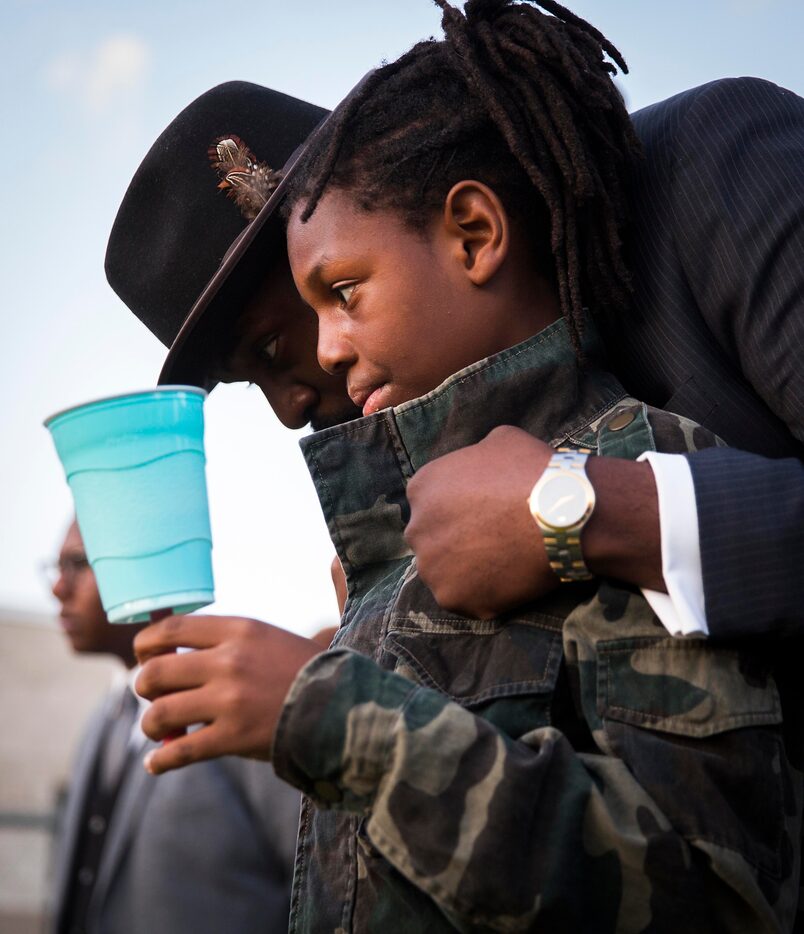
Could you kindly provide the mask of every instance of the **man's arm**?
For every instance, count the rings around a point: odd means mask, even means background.
[[[672,179],[675,239],[687,282],[707,326],[758,395],[799,441],[804,441],[804,373],[801,365],[804,335],[804,99],[757,78],[714,83],[702,92],[679,127],[675,146]],[[728,451],[703,451],[689,457],[697,501],[707,621],[712,634],[728,636],[789,626],[804,616],[804,508],[804,465],[793,459],[774,461]]]
[[[516,428],[498,428],[481,442],[433,461],[412,478],[407,489],[412,515],[405,535],[417,557],[420,575],[444,608],[479,618],[490,618],[539,598],[560,584],[548,564],[541,537],[526,507],[527,496],[549,460],[553,449]],[[707,624],[710,634],[726,638],[735,634],[790,631],[804,616],[804,536],[804,467],[798,459],[772,460],[722,447],[684,455],[692,468],[698,517]],[[625,581],[645,589],[665,592],[658,501],[650,465],[601,456],[590,460],[586,470],[596,491],[597,507],[581,538],[586,563],[595,574]]]
[[[769,82],[749,77],[715,82],[699,89],[672,140],[672,166],[669,180],[674,223],[672,235],[694,303],[717,342],[771,412],[783,422],[793,437],[804,443],[804,375],[800,364],[804,339],[804,99]]]
[[[727,637],[772,632],[800,632],[804,614],[804,463],[793,458],[776,461],[728,449],[713,449],[688,456],[696,492],[707,624],[712,635]]]

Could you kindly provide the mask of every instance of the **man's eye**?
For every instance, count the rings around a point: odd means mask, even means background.
[[[260,357],[265,361],[269,363],[274,363],[277,354],[278,342],[278,336],[273,336],[260,345],[258,352]]]
[[[355,286],[354,282],[353,284],[337,285],[333,286],[333,290],[340,300],[343,305],[346,305],[350,302]]]

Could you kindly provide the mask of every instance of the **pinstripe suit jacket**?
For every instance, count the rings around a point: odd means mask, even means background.
[[[743,77],[712,82],[635,113],[633,119],[647,156],[636,175],[632,194],[634,226],[629,246],[635,281],[635,306],[628,320],[604,323],[605,337],[618,375],[634,396],[704,424],[741,451],[714,449],[689,456],[698,509],[707,618],[712,634],[728,635],[788,627],[804,619],[804,225],[804,99],[765,81]]]

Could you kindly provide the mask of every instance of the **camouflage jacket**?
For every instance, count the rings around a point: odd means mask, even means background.
[[[304,792],[290,928],[295,932],[541,931],[546,932],[764,932],[789,928],[797,896],[801,780],[785,755],[779,692],[761,651],[669,637],[640,594],[609,583],[566,585],[549,597],[507,617],[481,623],[443,611],[420,580],[402,534],[408,513],[405,482],[423,463],[478,440],[499,424],[517,425],[545,440],[632,458],[645,449],[681,451],[717,441],[700,427],[632,400],[612,376],[590,365],[580,373],[562,320],[526,342],[465,369],[423,398],[305,438],[302,444],[347,580],[350,593],[334,648],[305,666],[287,696],[275,737],[274,762],[277,773]],[[590,333],[585,353],[594,360],[596,340]]]

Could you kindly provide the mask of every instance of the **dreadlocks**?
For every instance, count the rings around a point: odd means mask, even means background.
[[[306,197],[301,221],[308,219],[328,186],[350,190],[363,210],[392,209],[414,227],[424,227],[457,180],[477,178],[497,192],[510,214],[525,226],[533,245],[537,267],[553,280],[577,351],[585,304],[607,307],[625,304],[631,287],[623,259],[620,234],[626,219],[625,179],[640,147],[611,74],[628,69],[618,50],[592,26],[552,0],[514,3],[509,0],[468,0],[463,13],[445,0],[434,0],[443,11],[444,41],[421,41],[398,60],[375,71],[338,110],[307,153],[288,197],[287,208]]]

